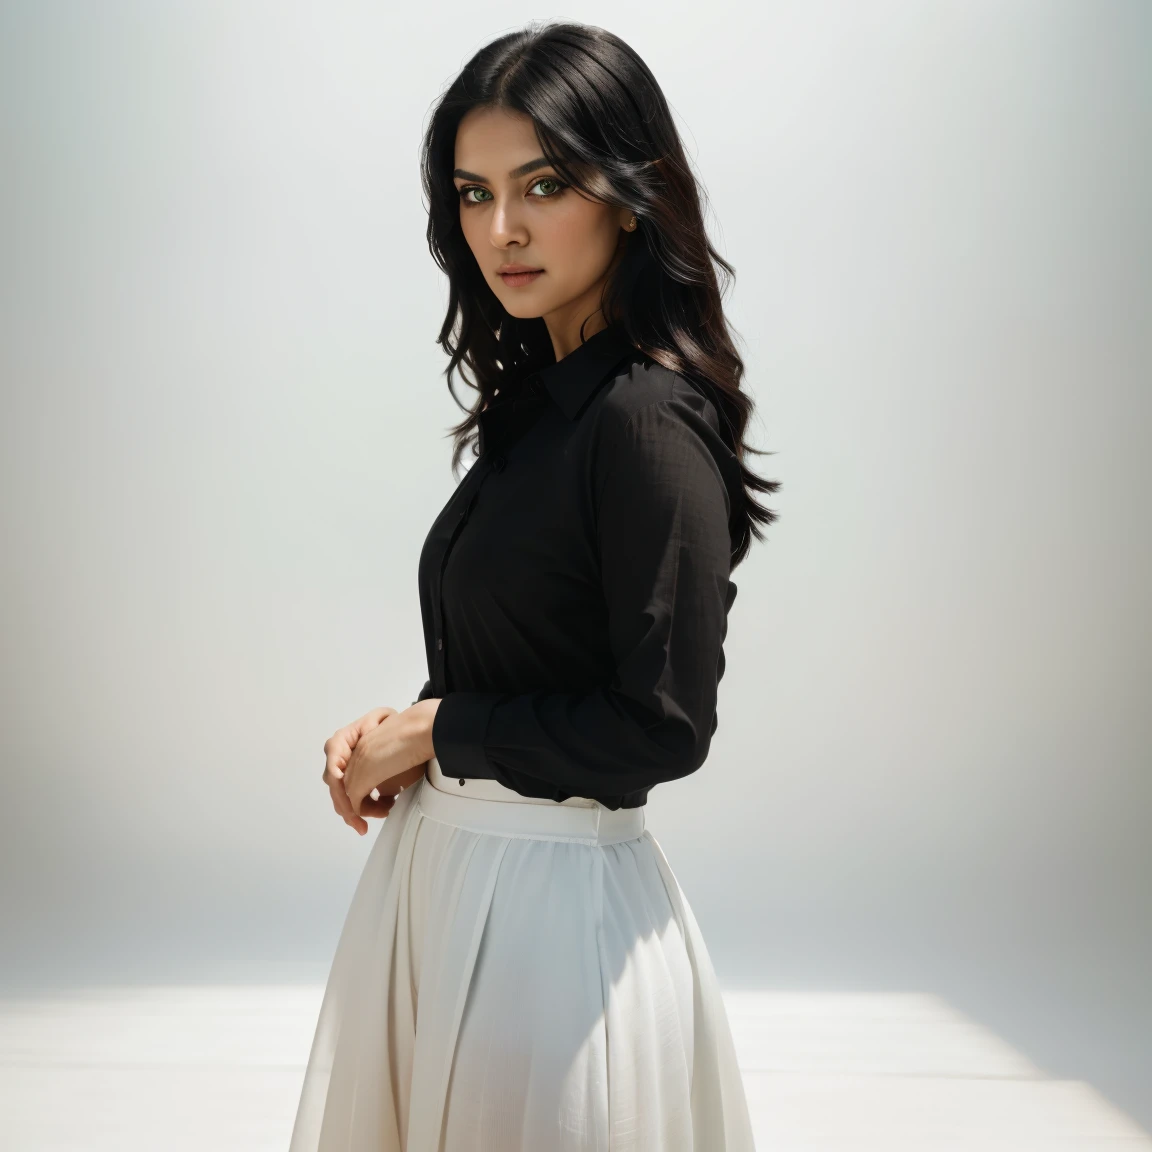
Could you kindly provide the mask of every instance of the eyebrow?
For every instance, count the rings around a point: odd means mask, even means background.
[[[512,170],[508,174],[509,178],[515,179],[528,174],[538,168],[550,166],[550,161],[542,156]],[[458,178],[477,181],[485,183],[489,182],[486,177],[463,169],[458,168],[454,170],[453,177]]]

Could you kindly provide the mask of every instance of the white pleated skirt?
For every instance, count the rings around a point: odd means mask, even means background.
[[[401,792],[375,838],[337,943],[307,1067],[288,1152],[754,1152],[746,1095],[718,982],[694,915],[655,837],[645,828],[645,808],[613,810],[583,797],[560,803],[523,797],[493,781],[447,781],[433,758],[423,779]]]

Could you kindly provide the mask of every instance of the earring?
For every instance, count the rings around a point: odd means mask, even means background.
[[[637,219],[634,214],[631,218],[628,230],[634,230],[637,226]]]

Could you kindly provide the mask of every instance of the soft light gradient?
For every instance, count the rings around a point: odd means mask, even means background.
[[[1140,0],[837,0],[723,3],[589,3],[573,17],[610,28],[635,45],[665,87],[711,199],[713,237],[739,274],[728,304],[757,404],[758,467],[783,481],[771,536],[737,571],[717,734],[708,763],[693,777],[654,790],[648,818],[696,911],[725,986],[760,996],[907,996],[962,1014],[1054,1080],[1075,1082],[1152,1131],[1152,527],[1148,441],[1152,411],[1152,7]],[[435,343],[447,290],[426,249],[416,153],[428,107],[462,62],[493,35],[553,14],[515,3],[396,8],[381,4],[11,0],[0,3],[0,595],[4,643],[0,703],[0,980],[13,1000],[74,987],[320,982],[369,846],[337,819],[320,778],[325,738],[373,705],[407,706],[425,680],[415,566],[425,531],[453,488],[446,428],[458,419]],[[853,1130],[882,1131],[878,1111]]]

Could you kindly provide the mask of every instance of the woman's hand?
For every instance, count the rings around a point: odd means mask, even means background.
[[[395,796],[381,794],[379,800],[368,800],[362,807],[362,815],[354,812],[345,790],[344,775],[353,750],[363,733],[375,727],[396,710],[389,707],[382,707],[373,710],[333,734],[324,744],[325,764],[323,779],[328,786],[334,809],[348,825],[363,836],[369,827],[363,815],[386,818],[395,800]]]
[[[326,760],[324,779],[329,786],[334,808],[343,819],[362,836],[368,828],[364,816],[387,817],[400,791],[423,777],[427,760],[434,754],[431,741],[432,721],[440,699],[429,698],[418,702],[401,712],[389,707],[375,709],[333,735],[324,745]],[[377,789],[380,798],[374,801],[368,794]]]

